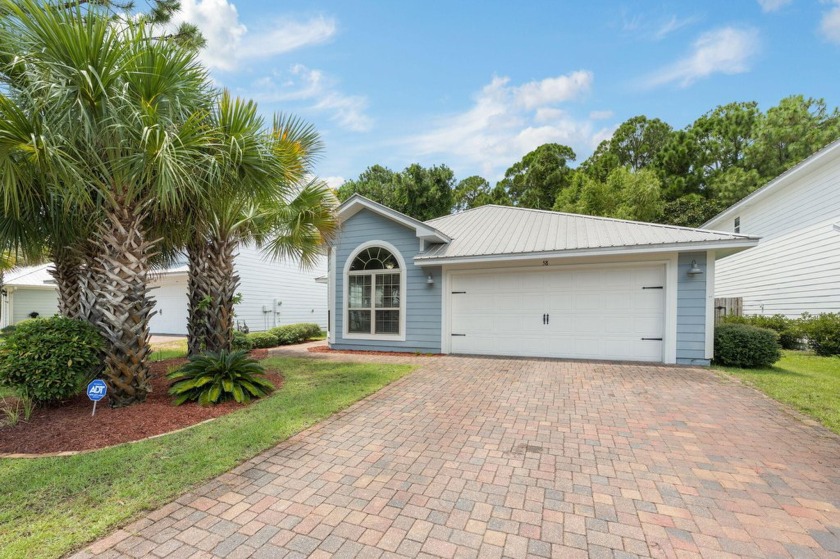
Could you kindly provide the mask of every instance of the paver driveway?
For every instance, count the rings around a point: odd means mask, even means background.
[[[81,552],[78,556],[226,557],[341,556],[546,557],[837,557],[840,547],[840,438],[789,413],[780,405],[743,386],[698,369],[550,361],[445,357],[424,359],[422,368],[346,411],[276,447]]]

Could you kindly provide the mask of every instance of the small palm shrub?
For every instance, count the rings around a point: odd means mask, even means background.
[[[817,316],[803,315],[800,328],[805,335],[809,348],[813,350],[817,355],[824,356],[840,355],[840,314],[834,313],[824,313]]]
[[[276,336],[280,345],[287,345],[301,343],[310,339],[321,335],[321,329],[319,325],[312,323],[299,323],[272,328],[269,332]]]
[[[276,335],[275,335],[267,331],[265,332],[253,332],[246,335],[247,340],[251,343],[253,349],[271,348],[280,345]]]
[[[732,315],[724,317],[722,322],[729,324],[733,323],[740,324],[746,324],[757,327],[770,329],[776,331],[779,335],[779,343],[783,349],[796,349],[800,348],[803,333],[801,329],[801,321],[797,319],[792,319],[780,314],[771,316],[755,315],[736,316]]]
[[[0,350],[0,385],[11,387],[19,394],[38,403],[49,403],[63,400],[80,393],[88,382],[94,378],[101,368],[104,342],[95,328],[84,321],[57,316],[56,317],[28,320],[20,323],[5,338]]]
[[[269,394],[276,388],[264,377],[265,371],[259,362],[249,357],[246,351],[242,350],[230,352],[223,350],[218,353],[209,353],[191,357],[188,363],[166,376],[173,381],[168,393],[174,396],[174,405],[180,405],[189,401],[196,401],[203,406],[234,400],[239,403],[247,403],[253,398],[259,398]]]
[[[775,331],[746,324],[722,324],[715,329],[714,344],[714,360],[717,364],[745,368],[752,368],[769,367],[781,358],[781,351],[778,341],[778,335]]]

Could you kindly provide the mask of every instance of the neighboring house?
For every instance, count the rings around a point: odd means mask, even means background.
[[[713,287],[716,257],[755,246],[758,238],[743,235],[570,214],[489,205],[423,223],[356,194],[339,206],[340,233],[329,250],[330,347],[338,349],[547,357],[708,364],[712,355]]]
[[[824,148],[707,222],[704,227],[759,236],[761,240],[757,247],[721,260],[716,273],[715,296],[722,298],[742,298],[744,314],[800,316],[804,312],[815,314],[826,312],[840,312],[840,193],[840,140]]]
[[[302,322],[315,322],[325,329],[327,322],[327,287],[315,278],[326,271],[326,259],[322,258],[317,266],[310,270],[301,270],[297,263],[286,261],[273,262],[265,259],[259,250],[247,246],[242,248],[236,258],[236,271],[240,278],[238,293],[242,293],[242,300],[235,308],[235,322],[241,326],[246,325],[252,331],[261,331],[280,325]],[[49,264],[23,268],[5,274],[0,310],[0,327],[16,323],[29,317],[30,313],[36,312],[41,316],[51,316],[57,312],[57,294],[54,281],[48,272]],[[185,335],[187,331],[188,300],[187,295],[187,265],[182,264],[152,275],[152,296],[156,302],[156,312],[151,319],[151,333]]]

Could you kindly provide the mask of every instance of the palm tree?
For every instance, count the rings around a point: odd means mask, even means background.
[[[218,173],[214,174],[208,205],[194,208],[193,237],[187,245],[189,268],[189,296],[188,345],[190,354],[230,349],[233,333],[234,307],[239,280],[235,273],[235,255],[240,244],[250,242],[268,246],[268,256],[301,258],[307,264],[313,260],[312,251],[320,248],[323,238],[331,234],[335,227],[333,215],[334,197],[326,186],[316,181],[300,186],[311,169],[312,162],[321,148],[321,142],[313,128],[292,117],[276,116],[271,131],[266,131],[253,103],[233,98],[226,91],[220,96],[212,121],[220,141],[216,156]]]
[[[30,100],[25,121],[38,132],[27,146],[41,159],[36,162],[51,186],[78,207],[98,209],[101,216],[87,245],[94,258],[86,263],[87,287],[98,295],[95,322],[108,344],[105,361],[112,405],[121,406],[144,400],[148,391],[149,319],[154,309],[148,287],[149,263],[158,241],[150,235],[152,223],[205,196],[204,183],[195,179],[214,167],[207,154],[214,141],[206,122],[211,91],[208,78],[193,52],[181,48],[172,41],[157,41],[146,25],[129,21],[116,25],[94,5],[72,9],[56,9],[27,0],[0,0],[0,13],[8,14],[0,27],[0,60],[14,60],[11,69],[1,68],[11,97]],[[4,209],[8,214],[17,199],[29,196],[32,181],[23,174],[2,182]],[[25,70],[25,79],[16,79],[22,66]],[[67,146],[50,151],[53,145]]]

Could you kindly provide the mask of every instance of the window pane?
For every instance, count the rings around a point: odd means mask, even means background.
[[[379,308],[390,308],[399,307],[400,274],[376,274],[375,302],[375,306]]]
[[[362,311],[358,310],[352,310],[348,312],[349,329],[347,330],[351,333],[371,333],[371,311],[365,310]]]
[[[389,310],[381,311],[376,311],[376,334],[399,334],[399,311],[395,310]]]
[[[354,260],[350,269],[351,271],[372,270],[384,270],[398,269],[399,265],[395,257],[386,249],[379,247],[372,247],[362,251]]]
[[[349,308],[369,308],[371,305],[371,276],[366,275],[362,276],[349,276]]]

